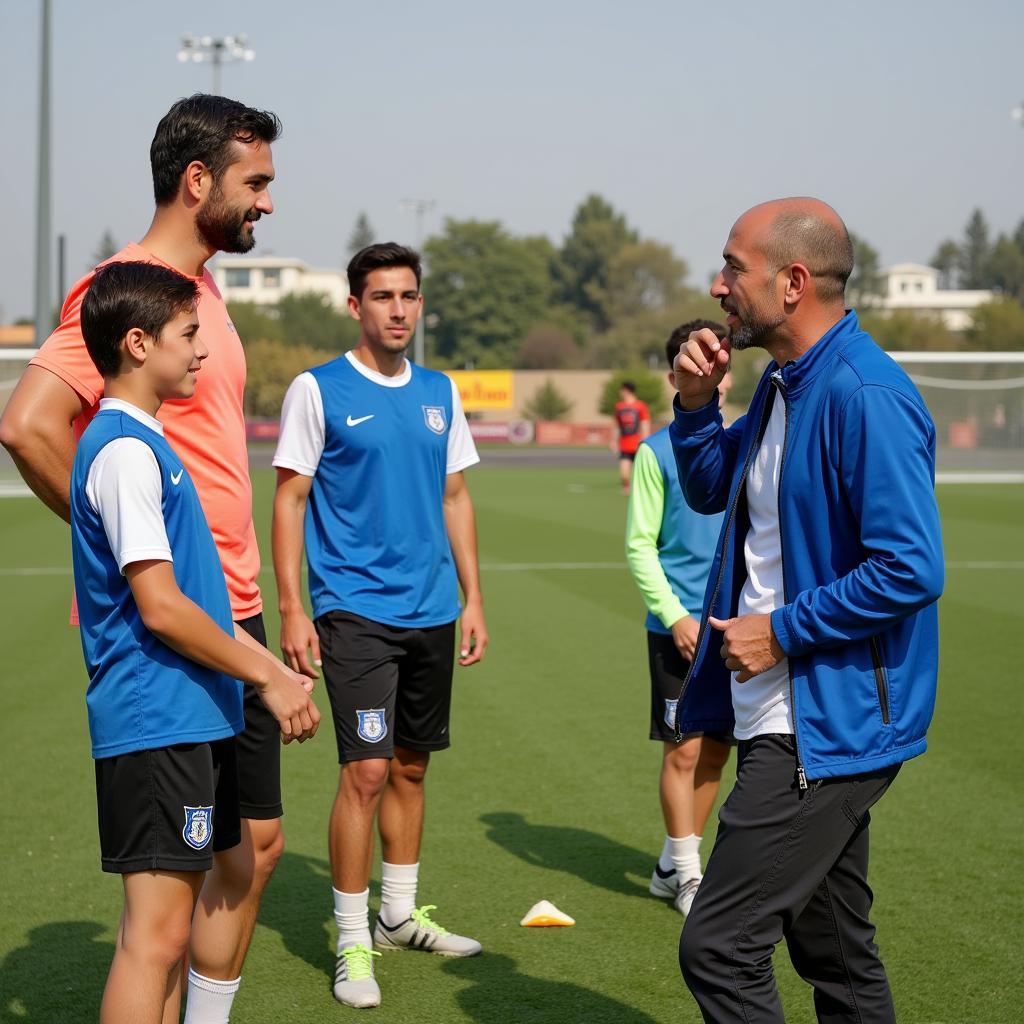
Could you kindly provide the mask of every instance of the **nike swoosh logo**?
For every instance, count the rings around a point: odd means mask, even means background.
[[[184,469],[182,468],[176,475],[172,473],[171,478],[172,485],[177,486],[179,483],[183,475]]]
[[[358,418],[354,418],[349,414],[346,420],[347,426],[352,427],[356,426],[370,419],[374,418],[375,413]]]
[[[655,864],[655,871],[658,877],[662,879],[667,879],[676,874],[675,867],[666,871],[661,868],[659,864]]]

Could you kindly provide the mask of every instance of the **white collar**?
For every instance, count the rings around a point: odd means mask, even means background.
[[[365,366],[351,350],[344,355],[354,369],[365,378],[384,387],[397,388],[404,386],[410,381],[412,374],[411,364],[408,360],[404,360],[402,372],[394,377],[382,374]]]
[[[116,398],[101,398],[99,405],[100,411],[110,409],[126,413],[139,422],[163,436],[164,432],[163,424],[158,420],[130,402]]]

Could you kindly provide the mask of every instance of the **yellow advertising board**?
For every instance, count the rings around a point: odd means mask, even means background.
[[[513,408],[513,372],[509,370],[488,370],[486,371],[449,371],[448,373],[458,388],[464,409],[468,412],[488,410],[509,410]]]

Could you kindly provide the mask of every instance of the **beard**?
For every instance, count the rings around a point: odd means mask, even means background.
[[[207,202],[196,214],[196,230],[202,242],[217,251],[232,253],[245,253],[251,250],[255,244],[254,232],[246,230],[246,224],[258,220],[261,215],[258,211],[248,210],[239,211],[230,207],[219,187],[215,187]]]
[[[786,318],[780,312],[776,312],[765,309],[753,309],[749,314],[741,318],[741,323],[730,330],[729,339],[732,348],[736,350],[742,350],[757,346],[762,346],[764,339],[773,331],[784,323]],[[727,310],[735,315],[740,316],[734,310]]]

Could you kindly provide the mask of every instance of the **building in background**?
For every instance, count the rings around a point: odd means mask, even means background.
[[[274,307],[284,296],[317,293],[325,295],[338,312],[347,313],[348,288],[346,275],[340,270],[313,268],[299,259],[270,256],[251,257],[239,256],[221,256],[212,263],[213,276],[226,302],[249,302],[264,307]]]
[[[945,290],[938,287],[939,272],[931,266],[909,263],[901,263],[883,269],[884,292],[870,303],[871,308],[885,312],[906,311],[927,315],[939,316],[950,330],[963,331],[971,325],[974,310],[979,306],[995,299],[994,293],[987,290]]]

